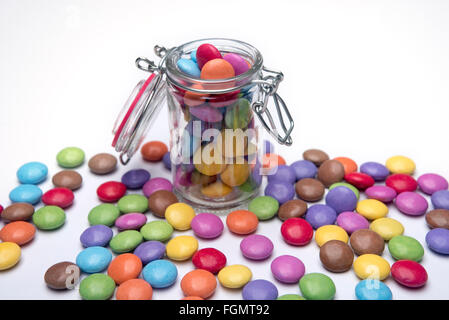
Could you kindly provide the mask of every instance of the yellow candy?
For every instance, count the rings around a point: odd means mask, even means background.
[[[386,166],[388,170],[392,173],[413,174],[416,168],[414,161],[407,157],[403,156],[393,156],[386,161]]]
[[[225,196],[232,192],[232,188],[224,184],[220,181],[217,181],[213,183],[203,187],[201,190],[202,194],[210,198],[220,198]]]
[[[220,283],[224,287],[233,289],[242,287],[250,281],[252,277],[252,273],[248,267],[241,265],[230,265],[223,268],[218,274],[218,279]]]
[[[363,216],[369,220],[373,220],[378,219],[384,217],[388,214],[388,208],[385,204],[380,201],[373,199],[364,199],[366,200],[359,201],[356,208],[356,211]]]
[[[222,182],[229,186],[234,187],[239,186],[246,182],[248,178],[250,173],[250,169],[249,165],[245,162],[241,164],[236,163],[234,164],[229,164],[226,168],[221,174],[220,178],[221,178]]]
[[[348,235],[344,229],[338,226],[334,225],[326,225],[317,229],[315,233],[315,240],[317,244],[321,247],[323,245],[328,241],[333,240],[339,240],[343,242],[347,243],[349,238]]]
[[[404,228],[402,224],[398,221],[394,219],[390,218],[381,218],[376,220],[371,223],[370,228],[373,231],[377,233],[386,241],[388,241],[395,236],[400,235],[402,235],[404,231]]]
[[[373,254],[365,254],[358,257],[353,264],[354,270],[357,276],[362,279],[367,279],[367,278],[371,279],[382,280],[386,279],[390,273],[390,266],[388,262],[383,258],[377,255]]]
[[[2,242],[4,243],[0,243],[0,270],[4,270],[9,269],[16,265],[20,259],[21,254],[21,250],[19,246],[15,243],[11,242]]]
[[[190,206],[184,203],[175,203],[169,206],[168,206],[165,212],[165,217],[167,221],[174,229],[182,231],[190,229],[192,219],[195,217],[195,213],[194,209]]]
[[[193,160],[195,168],[201,173],[208,176],[213,176],[221,173],[226,167],[225,161],[218,151],[216,153],[216,147],[213,143],[211,143],[203,147],[198,148],[194,154]]]
[[[167,243],[166,248],[166,253],[169,258],[176,261],[182,261],[190,259],[198,249],[198,242],[196,238],[192,236],[179,236],[172,239]]]

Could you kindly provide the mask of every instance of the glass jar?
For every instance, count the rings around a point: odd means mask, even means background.
[[[155,53],[162,58],[158,66],[146,58],[139,58],[135,61],[138,68],[152,73],[147,80],[139,82],[126,104],[115,125],[113,146],[121,153],[121,162],[126,164],[140,145],[151,123],[166,98],[169,110],[170,148],[171,167],[174,190],[182,200],[195,206],[208,209],[227,209],[241,205],[258,194],[261,185],[264,165],[261,158],[264,153],[260,126],[266,129],[279,143],[288,145],[292,144],[291,134],[293,127],[293,121],[284,102],[277,93],[278,84],[284,79],[282,73],[269,70],[263,67],[263,58],[259,51],[251,45],[240,41],[228,39],[204,39],[190,42],[168,50],[162,47],[156,46]],[[188,75],[178,68],[178,59],[196,59],[193,53],[203,43],[213,44],[223,56],[229,53],[237,54],[245,60],[249,67],[247,71],[232,78],[213,80],[206,80]],[[273,96],[279,125],[277,126],[269,110],[267,101]],[[278,134],[278,126],[282,129],[283,135]],[[284,122],[284,117],[288,118],[288,123]]]

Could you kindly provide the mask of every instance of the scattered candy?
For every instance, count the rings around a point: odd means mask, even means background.
[[[302,295],[308,300],[331,300],[335,297],[336,289],[334,282],[327,276],[323,274],[319,273],[310,273],[305,275],[300,279],[299,283],[299,287]]]
[[[385,181],[385,180],[388,176],[390,173],[388,169],[382,164],[375,162],[366,162],[360,166],[360,172],[361,172],[370,176],[377,182],[381,181]]]
[[[165,247],[165,246],[162,242],[158,241],[147,241],[142,243],[134,250],[134,254],[140,259],[143,265],[145,265],[152,261],[161,259],[164,257],[166,248]]]
[[[357,204],[357,197],[352,190],[346,187],[342,186],[338,186],[329,191],[325,199],[326,205],[332,207],[336,212],[338,214],[345,211],[352,211],[356,208]]]
[[[279,208],[279,202],[275,198],[268,196],[260,196],[250,201],[248,206],[248,210],[252,212],[257,216],[259,220],[267,220],[272,218],[277,212]]]
[[[165,214],[166,210],[169,206],[173,204],[178,203],[178,199],[174,193],[170,191],[164,190],[159,190],[152,193],[149,198],[148,203],[150,211],[156,216],[161,218],[165,218]]]
[[[373,199],[366,199],[361,201],[357,203],[356,211],[367,219],[370,220],[374,220],[385,217],[388,213],[388,207],[383,203],[377,200]]]
[[[364,190],[374,185],[375,181],[372,177],[366,174],[357,172],[353,172],[345,174],[344,179],[349,183],[353,185],[360,190]]]
[[[432,194],[431,199],[431,201],[435,209],[444,209],[449,210],[449,191],[447,190],[441,190]]]
[[[329,160],[329,156],[324,151],[317,149],[310,149],[303,152],[303,159],[309,161],[313,163],[318,167],[320,167],[322,163],[328,160]]]
[[[109,227],[113,225],[120,214],[120,210],[114,205],[110,204],[102,204],[95,207],[89,212],[88,216],[88,220],[90,225],[104,225]]]
[[[169,206],[168,206],[165,213],[165,217],[168,223],[173,226],[174,230],[187,230],[191,228],[191,222],[195,216],[195,212],[193,208],[187,204],[183,203],[175,203]]]
[[[165,288],[173,285],[176,280],[178,273],[176,266],[171,262],[167,260],[156,260],[149,263],[143,268],[142,273],[143,279],[147,282],[154,288]]]
[[[350,240],[350,244],[355,254],[359,255],[368,254],[373,254],[381,256],[383,252],[385,247],[385,243],[383,238],[377,233],[371,230],[367,229],[361,229],[356,231],[351,235]]]
[[[428,212],[425,217],[427,223],[430,228],[442,228],[449,229],[449,210],[445,209],[435,209]],[[6,208],[2,215],[2,218],[4,218],[6,210]]]
[[[315,229],[319,228],[326,225],[331,225],[335,223],[337,216],[336,211],[331,207],[327,205],[321,204],[316,204],[311,206],[308,210],[305,218],[308,223]]]
[[[390,272],[390,266],[388,262],[383,258],[378,255],[372,254],[363,254],[356,259],[353,264],[356,275],[361,279],[367,279],[384,280],[389,276]]]
[[[0,244],[0,271],[9,269],[16,265],[19,261],[21,256],[21,250],[19,246],[15,243],[11,242],[3,242],[1,243]]]
[[[38,162],[30,162],[23,165],[18,169],[17,174],[18,181],[22,184],[38,184],[42,182],[47,178],[48,170],[47,166],[45,164]]]
[[[95,246],[86,248],[77,255],[76,259],[76,263],[81,270],[86,273],[98,273],[103,271],[107,268],[110,263],[112,259],[112,255],[110,251],[103,247]]]
[[[234,289],[243,287],[245,285],[250,281],[252,277],[252,273],[248,267],[241,265],[231,265],[225,267],[221,269],[217,276],[220,283],[223,287]]]
[[[140,213],[128,213],[123,215],[116,219],[115,224],[119,231],[126,230],[136,230],[141,228],[147,222],[147,218],[144,214]]]
[[[416,190],[418,186],[418,184],[414,178],[406,174],[402,174],[398,173],[399,174],[393,174],[388,177],[385,182],[387,186],[393,189],[399,194],[403,192],[408,191],[412,192]]]
[[[337,157],[332,160],[336,160],[338,161],[343,165],[345,173],[345,175],[347,175],[349,174],[357,171],[358,167],[355,161],[349,158],[345,157]]]
[[[57,206],[64,209],[72,205],[74,199],[74,195],[72,191],[70,189],[64,188],[53,188],[44,193],[41,199],[44,204],[46,205],[50,205]]]
[[[212,273],[206,270],[201,269],[197,269],[187,273],[181,280],[181,288],[185,296],[196,296],[200,297],[204,299],[209,298],[215,291],[217,285],[217,281]]]
[[[343,165],[339,161],[335,160],[327,160],[321,164],[318,170],[317,179],[323,183],[326,188],[330,187],[333,183],[340,182],[344,177],[345,173]]]
[[[415,239],[409,236],[399,235],[392,238],[388,243],[388,248],[392,256],[397,260],[402,260],[406,259],[407,260],[420,261],[424,254],[424,249],[420,243]]]
[[[396,197],[395,202],[396,207],[403,213],[408,215],[415,216],[419,216],[425,214],[428,208],[428,203],[426,199],[418,193],[405,191],[401,193]]]
[[[114,280],[110,277],[104,274],[96,273],[98,274],[93,274],[83,279],[80,284],[79,291],[82,298],[86,300],[106,300],[110,298],[113,294],[116,288]]]
[[[286,202],[279,207],[278,213],[278,217],[283,221],[284,221],[290,218],[296,217],[298,218],[304,216],[307,210],[307,203],[303,201],[298,199],[293,199],[295,200],[290,200]]]
[[[121,213],[145,213],[148,209],[148,200],[145,196],[137,194],[130,194],[132,195],[128,195],[121,197],[117,204],[117,205]]]
[[[97,193],[98,197],[101,201],[108,202],[116,202],[122,198],[126,193],[126,187],[123,183],[115,181],[109,181],[100,185],[97,189]]]
[[[134,169],[127,172],[122,176],[121,181],[127,188],[133,190],[142,188],[146,182],[150,179],[151,175],[150,174],[147,170],[141,169]]]
[[[232,212],[227,215],[226,222],[227,226],[230,231],[236,234],[243,235],[250,234],[256,230],[259,222],[258,216],[252,212],[247,210],[238,210]]]
[[[277,200],[279,204],[282,204],[288,201],[293,199],[295,194],[295,190],[292,184],[284,182],[276,181],[274,182],[269,182],[266,187],[265,190],[265,196],[269,196]]]
[[[398,221],[394,219],[390,218],[381,218],[374,220],[370,225],[370,229],[375,232],[379,234],[385,241],[389,241],[390,240],[394,237],[400,235],[402,235],[404,231],[404,228],[402,224]]]
[[[283,283],[297,283],[300,279],[305,273],[305,267],[302,261],[295,257],[290,255],[283,255],[274,259],[271,263],[271,270],[275,278],[279,281]]]
[[[324,195],[325,189],[323,183],[316,179],[310,178],[303,178],[296,183],[295,188],[296,193],[299,198],[305,201],[312,202],[318,201],[322,199]]]
[[[145,240],[154,240],[164,242],[168,240],[171,236],[174,230],[173,228],[168,222],[164,221],[151,221],[143,226],[140,231]]]
[[[296,294],[285,294],[280,296],[275,300],[304,300],[306,299],[301,296]]]
[[[374,279],[367,279],[359,282],[355,289],[355,294],[358,300],[392,300],[392,293],[389,287],[381,281]]]
[[[394,156],[386,160],[386,166],[391,173],[405,174],[409,174],[410,175],[414,173],[416,167],[414,162],[411,159],[404,156]]]
[[[289,218],[283,222],[281,228],[281,232],[282,236],[287,243],[296,246],[302,246],[308,244],[311,240],[313,236],[313,229],[311,225],[305,220],[300,218]]]
[[[124,253],[126,254],[121,254],[114,258],[109,265],[107,270],[107,274],[119,285],[123,283],[128,280],[137,279],[142,269],[142,263],[139,257],[133,254],[129,253]]]
[[[117,288],[116,295],[116,300],[152,300],[153,289],[149,283],[142,279],[131,279],[124,282]]]
[[[276,173],[268,176],[268,182],[282,182],[292,184],[294,184],[297,180],[295,171],[294,170],[291,166],[283,165],[278,165]]]
[[[241,241],[240,245],[240,249],[243,255],[247,258],[253,260],[264,260],[268,258],[271,254],[273,250],[274,246],[271,240],[263,235],[258,235],[256,234],[248,236]]]
[[[64,168],[73,168],[81,166],[83,163],[85,158],[85,154],[84,151],[79,148],[75,147],[67,147],[58,153],[56,158],[59,165],[60,166]]]
[[[146,197],[150,197],[154,192],[161,190],[173,191],[173,187],[172,183],[168,180],[164,178],[153,178],[144,184],[143,188],[143,192]]]
[[[435,228],[428,232],[426,236],[426,242],[428,247],[433,251],[437,253],[445,255],[449,255],[449,230],[447,229],[439,228]]]
[[[141,148],[141,153],[144,160],[155,162],[156,161],[161,161],[164,155],[168,152],[168,148],[165,143],[164,143],[160,141],[152,141],[145,143]]]
[[[31,241],[34,237],[36,229],[32,224],[24,221],[15,221],[5,225],[0,231],[0,240],[4,242],[12,242],[17,244],[21,246]]]
[[[358,230],[363,229],[368,229],[370,225],[367,219],[362,216],[361,215],[351,211],[352,212],[346,211],[348,212],[343,212],[339,214],[336,220],[338,226],[342,227],[348,234],[351,234]]]
[[[425,193],[431,195],[436,192],[442,190],[447,190],[449,186],[448,181],[443,177],[437,174],[429,173],[428,174],[424,174],[419,177],[417,181],[420,189],[421,190]]]
[[[31,204],[27,203],[14,203],[9,206],[5,208],[1,214],[1,218],[4,220],[13,221],[25,221],[31,219],[31,218],[34,213],[34,208]]]
[[[91,172],[101,175],[108,174],[112,172],[116,169],[117,165],[117,158],[113,155],[106,153],[99,153],[91,158],[88,162],[88,166]]]
[[[348,235],[344,229],[338,226],[334,225],[326,225],[317,229],[315,235],[315,240],[318,246],[320,247],[330,240],[339,240],[345,243],[347,243],[349,239]]]
[[[83,180],[81,175],[77,172],[72,170],[63,170],[54,175],[52,179],[52,182],[55,187],[64,188],[65,188],[69,189],[73,191],[80,188]]]
[[[360,193],[358,189],[353,185],[345,182],[338,182],[333,184],[329,187],[329,191],[339,186],[347,187],[348,188],[352,191],[353,191],[357,198],[358,199],[359,199]]]
[[[203,269],[215,274],[225,267],[227,259],[225,255],[220,251],[216,249],[212,248],[205,248],[198,251],[194,254],[192,258],[192,262],[197,269]]]
[[[350,269],[352,266],[354,258],[354,254],[348,244],[338,240],[331,240],[328,241],[320,247],[320,252],[319,256],[322,263],[324,267],[328,270],[332,272],[344,272]]]
[[[403,285],[407,287],[414,288],[418,288],[424,286],[427,281],[428,277],[427,273],[423,266],[418,263],[414,261],[408,260],[399,260],[394,263],[391,267],[391,274],[394,280]]]
[[[32,220],[36,227],[42,230],[54,230],[60,228],[65,222],[66,216],[64,210],[59,207],[55,206],[44,206],[35,212],[32,217]]]
[[[65,261],[57,263],[48,268],[44,276],[44,280],[47,286],[52,289],[57,290],[65,290],[73,288],[77,285],[80,278],[80,270],[78,266],[74,263]]]
[[[113,230],[107,226],[99,224],[101,225],[95,225],[88,228],[82,233],[80,237],[80,241],[83,247],[88,247],[99,246],[103,247],[108,245],[113,236]]]
[[[318,170],[314,163],[310,161],[306,160],[301,160],[294,162],[289,166],[295,171],[296,177],[296,181],[298,181],[305,178],[315,178],[316,175]]]
[[[242,296],[244,300],[276,300],[278,296],[278,291],[275,285],[269,281],[261,279],[251,281],[245,285],[242,291]]]
[[[375,186],[369,187],[369,188],[365,190],[365,193],[369,199],[373,199],[378,200],[384,203],[388,203],[393,201],[396,197],[397,195],[396,191],[392,188],[391,188],[387,186],[377,185]]]
[[[198,243],[197,239],[191,236],[177,236],[169,241],[166,247],[166,251],[167,257],[173,260],[178,261],[184,261],[190,259],[198,249]]]
[[[196,236],[206,239],[212,239],[220,236],[223,231],[224,227],[223,223],[219,217],[214,214],[210,213],[200,213],[194,217],[191,221],[191,227],[194,232]]]
[[[28,184],[24,184],[15,188],[10,192],[9,197],[12,202],[25,202],[33,205],[38,203],[41,199],[42,195],[42,192],[40,188],[34,185]]]
[[[143,237],[141,233],[135,230],[126,230],[115,235],[110,241],[109,245],[113,252],[118,253],[122,253],[129,252],[133,250],[143,241]]]

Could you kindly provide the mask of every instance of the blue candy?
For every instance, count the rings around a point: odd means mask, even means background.
[[[167,260],[154,260],[145,266],[142,271],[142,275],[145,281],[146,281],[154,288],[165,288],[171,286],[176,280],[178,274],[176,266],[171,262]]]
[[[392,300],[392,293],[388,286],[382,282],[378,280],[374,279],[365,279],[357,284],[355,288],[355,294],[358,300]]]
[[[197,63],[196,54],[197,50],[196,49],[192,51],[190,55],[191,59],[192,60],[196,63]]]
[[[81,242],[84,247],[102,246],[102,247],[107,245],[113,236],[113,230],[107,226],[103,225],[95,225],[88,228],[81,234],[80,239]]]
[[[295,171],[296,175],[296,180],[298,181],[305,178],[315,178],[318,169],[317,168],[315,164],[310,161],[306,160],[300,160],[291,164],[290,167]]]
[[[296,182],[296,174],[294,170],[290,166],[284,165],[278,165],[275,173],[267,176],[268,178],[268,182],[272,182],[276,181],[288,183],[293,184]]]
[[[18,169],[17,174],[18,180],[23,184],[38,184],[46,179],[48,173],[48,169],[46,165],[42,163],[38,162],[30,162],[23,165]]]
[[[37,203],[41,200],[42,194],[42,192],[40,188],[34,185],[30,184],[24,184],[17,187],[10,192],[9,197],[12,202],[25,202],[33,205]]]
[[[352,211],[356,208],[357,204],[357,197],[354,192],[350,189],[344,186],[337,186],[328,192],[325,199],[326,204],[334,209],[338,214],[345,211]]]
[[[168,153],[165,153],[162,160],[165,168],[169,170],[171,170],[171,163],[170,152],[166,152]]]
[[[200,78],[201,72],[196,63],[196,62],[189,59],[186,59],[182,58],[177,61],[177,65],[180,70],[185,73],[191,76]]]
[[[112,259],[112,253],[107,249],[103,247],[97,246],[92,246],[94,247],[89,247],[85,249],[79,253],[76,259],[76,263],[81,270],[86,273],[96,273],[101,272],[106,269],[109,265]]]

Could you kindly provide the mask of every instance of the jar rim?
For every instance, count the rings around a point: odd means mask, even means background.
[[[204,93],[209,92],[217,93],[222,92],[230,92],[245,86],[256,77],[263,66],[263,58],[259,50],[253,46],[245,42],[239,40],[224,38],[206,38],[188,42],[172,49],[168,52],[165,63],[167,72],[166,73],[168,80],[175,85],[187,90]],[[179,70],[177,66],[177,60],[180,54],[189,54],[195,49],[203,43],[210,43],[214,45],[219,49],[224,46],[229,45],[231,48],[238,49],[253,60],[250,69],[244,73],[231,78],[221,79],[215,79],[207,80],[193,77],[186,74]],[[212,90],[208,89],[203,90],[184,85],[183,82],[198,84],[204,87],[215,87],[221,85],[227,89]],[[234,46],[239,46],[238,48]]]

